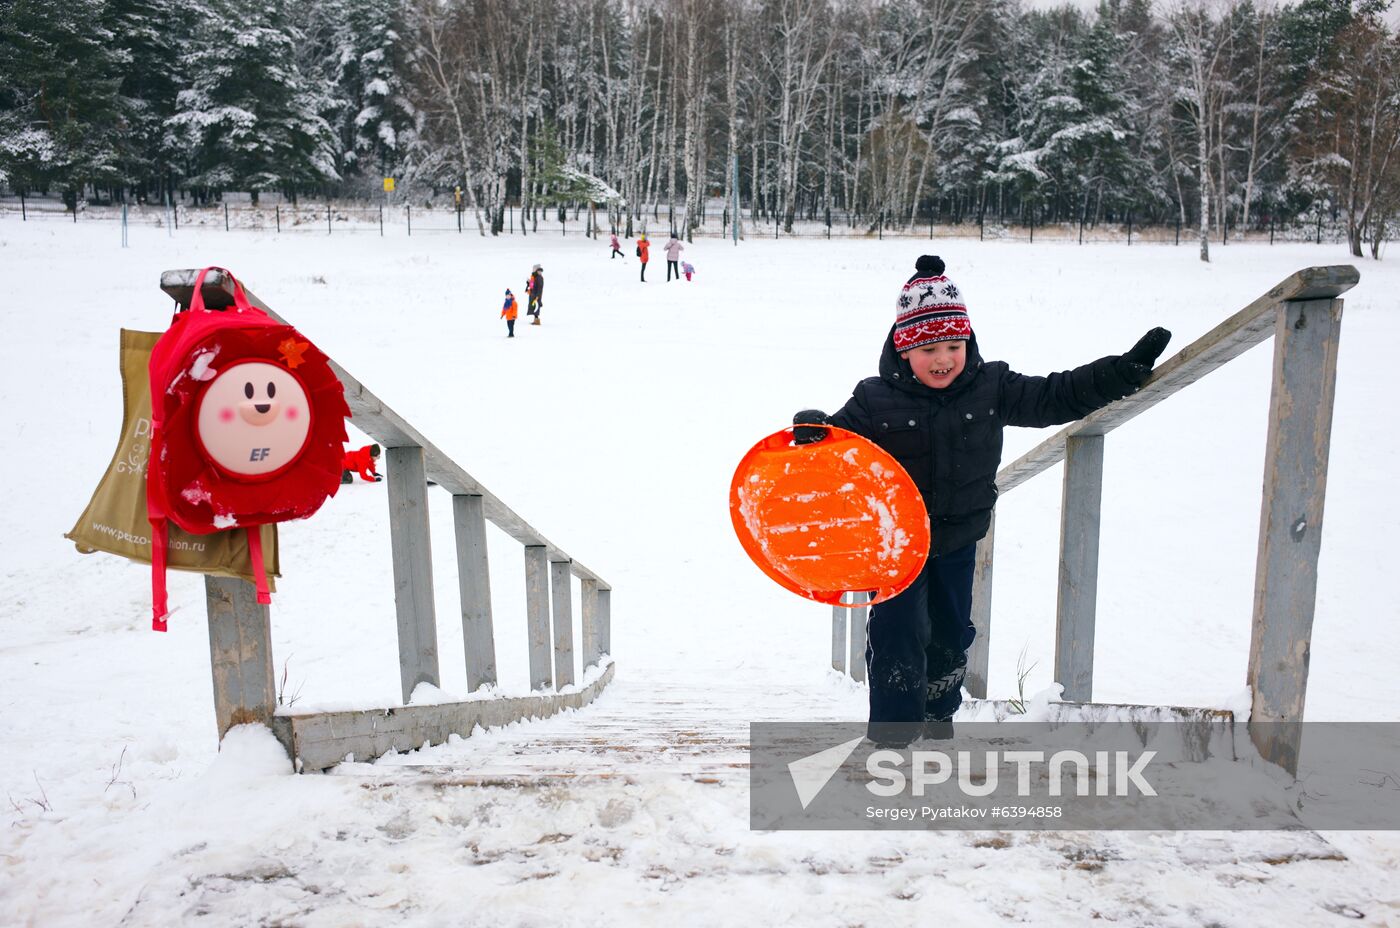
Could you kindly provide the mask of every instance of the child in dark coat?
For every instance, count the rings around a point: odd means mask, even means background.
[[[899,461],[919,488],[930,518],[932,545],[927,566],[903,593],[870,609],[866,655],[870,697],[869,733],[872,740],[891,744],[908,743],[920,730],[932,737],[950,737],[952,716],[961,703],[967,651],[974,639],[971,605],[976,542],[987,533],[997,495],[996,483],[1005,426],[1041,427],[1070,422],[1135,391],[1146,381],[1171,332],[1154,327],[1126,355],[1105,357],[1072,370],[1039,377],[1014,373],[1004,361],[983,362],[960,289],[944,273],[944,262],[936,256],[922,256],[898,298],[896,322],[883,344],[878,376],[860,381],[847,403],[833,415],[807,409],[794,416],[796,442],[822,441],[827,424],[850,430],[876,443]]]

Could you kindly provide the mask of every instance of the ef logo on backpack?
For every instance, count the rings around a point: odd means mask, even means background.
[[[168,520],[195,534],[245,528],[260,602],[270,603],[258,526],[308,517],[339,489],[347,409],[342,386],[324,354],[292,327],[279,322],[250,304],[242,287],[225,268],[205,268],[197,275],[189,310],[178,311],[152,352],[149,367],[152,404],[152,451],[147,476],[147,509],[152,528],[153,628],[164,631],[167,606],[165,579]],[[220,311],[206,308],[201,285],[210,270],[220,270],[233,285],[235,306]]]

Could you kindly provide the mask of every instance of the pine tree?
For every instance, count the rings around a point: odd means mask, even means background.
[[[102,0],[69,0],[61,4],[38,0],[19,0],[4,6],[0,16],[0,173],[7,184],[21,190],[61,190],[70,208],[74,208],[85,186],[119,185],[123,180],[119,145],[128,125],[128,113],[118,91],[127,54],[114,46],[114,36],[102,24]]]
[[[297,48],[305,37],[292,21],[290,0],[212,0],[182,63],[191,85],[177,96],[176,113],[166,123],[170,142],[186,148],[186,182],[207,192],[241,189],[254,192],[279,189],[290,196],[337,179],[335,135],[324,116],[333,100],[328,84],[317,75],[304,73],[297,60]]]

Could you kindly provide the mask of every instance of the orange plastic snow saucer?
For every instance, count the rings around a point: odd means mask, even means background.
[[[909,586],[924,568],[931,544],[927,513],[917,487],[900,464],[883,449],[850,431],[823,425],[829,435],[819,442],[795,446],[791,427],[762,439],[741,459],[731,483],[730,508],[734,528],[747,554],[761,570],[782,586],[806,598],[834,605],[849,605],[840,601],[845,591],[875,591],[871,602],[885,602]]]

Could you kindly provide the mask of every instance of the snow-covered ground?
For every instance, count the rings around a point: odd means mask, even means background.
[[[1079,923],[1097,916],[1127,924],[1322,925],[1361,911],[1369,924],[1400,919],[1400,840],[1389,834],[1329,834],[1316,854],[1275,835],[1033,835],[749,833],[744,789],[668,780],[567,791],[365,785],[361,776],[287,778],[267,739],[244,731],[217,754],[200,578],[171,574],[171,632],[149,633],[149,571],[104,555],[79,556],[64,538],[110,459],[120,419],[117,328],[163,329],[172,306],[156,287],[162,269],[222,263],[513,508],[611,583],[616,681],[595,707],[422,752],[410,760],[443,765],[489,750],[519,752],[590,723],[591,713],[654,713],[664,691],[697,701],[696,722],[722,728],[770,718],[860,718],[864,691],[829,674],[829,611],[779,590],[745,559],[728,522],[731,469],[748,447],[805,406],[837,407],[875,364],[898,290],[925,242],[700,241],[686,249],[697,279],[667,284],[660,259],[640,285],[635,258],[608,261],[606,244],[575,236],[277,235],[133,227],[126,251],[113,225],[5,222],[0,223],[0,278],[4,283],[0,424],[11,443],[0,473],[10,492],[0,517],[0,778],[8,827],[0,835],[0,924],[168,925],[206,913],[205,924],[596,924],[605,908],[617,922],[848,924],[909,921]],[[1095,683],[1097,700],[1200,705],[1237,705],[1246,668],[1272,346],[1268,342],[1109,436],[1107,444]],[[1173,354],[1300,266],[1351,262],[1340,247],[1227,245],[1202,266],[1193,247],[942,242],[937,247],[964,293],[985,354],[1035,374],[1123,351],[1152,324],[1174,330]],[[1400,721],[1400,607],[1385,582],[1400,519],[1389,463],[1400,449],[1387,378],[1400,334],[1400,269],[1364,261],[1361,284],[1346,297],[1307,719]],[[283,577],[273,605],[273,648],[299,706],[395,705],[399,690],[384,487],[354,483],[312,520],[282,528]],[[1028,693],[1051,685],[1060,481],[1058,468],[1009,493],[999,504],[990,695],[1014,695],[1018,660],[1030,666]],[[490,539],[501,690],[526,690],[523,560],[518,544],[493,529]],[[464,692],[449,498],[431,493],[443,691]],[[509,341],[497,316],[504,288],[520,293],[535,261],[547,276],[544,322]],[[1009,430],[1008,462],[1045,436]]]

